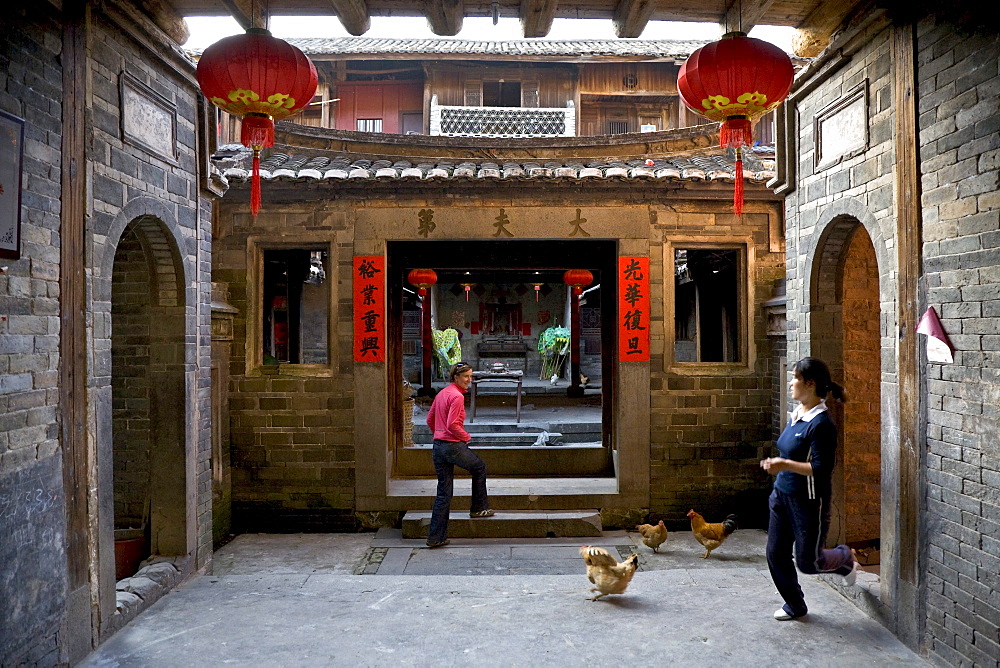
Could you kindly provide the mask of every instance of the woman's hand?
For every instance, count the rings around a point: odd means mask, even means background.
[[[768,473],[774,475],[786,469],[786,464],[789,460],[779,457],[771,457],[760,461],[761,468]]]
[[[812,465],[808,462],[802,462],[780,457],[772,457],[760,461],[760,466],[768,473],[774,475],[784,471],[791,471],[798,474],[810,477],[813,473]]]

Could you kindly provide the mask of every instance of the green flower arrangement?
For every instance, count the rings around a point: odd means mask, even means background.
[[[560,376],[570,347],[570,330],[565,327],[554,326],[546,329],[539,335],[538,344],[538,349],[541,354],[542,360],[540,379],[548,379],[555,375]]]

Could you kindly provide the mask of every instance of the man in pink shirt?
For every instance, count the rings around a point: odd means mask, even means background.
[[[490,517],[495,513],[489,508],[486,484],[486,466],[482,459],[469,448],[470,435],[464,428],[465,415],[464,396],[472,381],[472,367],[461,361],[449,370],[450,383],[436,395],[426,420],[428,426],[433,432],[433,461],[438,479],[437,493],[432,512],[427,545],[432,548],[448,544],[447,533],[454,483],[454,466],[457,465],[469,471],[472,476],[472,495],[470,517]]]

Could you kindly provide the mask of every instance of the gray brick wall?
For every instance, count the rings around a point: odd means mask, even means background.
[[[929,19],[918,24],[918,69],[920,146],[922,182],[924,280],[927,304],[935,307],[957,351],[953,365],[926,364],[927,435],[927,649],[934,658],[952,665],[1000,666],[1000,438],[1000,225],[1000,38],[995,34],[964,34],[947,23]]]
[[[55,665],[60,659],[58,647],[66,593],[62,467],[58,419],[60,190],[61,112],[61,28],[49,3],[38,3],[7,10],[0,39],[0,110],[26,120],[22,178],[20,184],[3,183],[8,194],[22,188],[21,258],[0,260],[0,340],[0,563],[0,658],[1,665]]]

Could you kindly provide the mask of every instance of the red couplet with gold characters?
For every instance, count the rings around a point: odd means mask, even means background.
[[[384,256],[355,256],[353,260],[354,350],[354,360],[360,362],[385,362],[385,283]]]
[[[619,321],[618,325],[619,361],[650,361],[650,337],[649,261],[649,257],[619,257],[618,268],[618,305]]]

